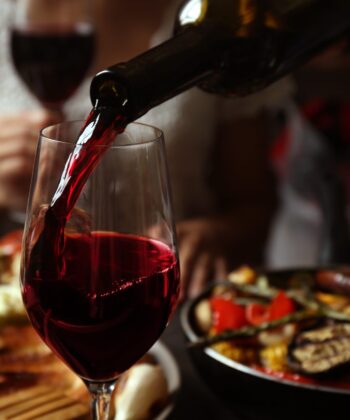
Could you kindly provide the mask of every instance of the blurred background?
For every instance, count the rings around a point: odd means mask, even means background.
[[[345,37],[291,75],[260,93],[243,98],[221,98],[194,88],[151,110],[140,120],[158,127],[164,131],[172,188],[180,257],[183,298],[196,296],[210,281],[223,278],[236,267],[245,264],[270,268],[287,268],[349,263],[350,259],[349,220],[350,170],[350,36]],[[39,131],[46,126],[67,119],[85,119],[91,108],[89,85],[93,75],[112,64],[127,60],[170,37],[179,0],[154,0],[150,3],[142,0],[0,0],[0,235],[23,227],[26,205]],[[193,371],[176,321],[165,334],[165,340],[175,353],[181,366],[185,392],[179,397],[180,413],[173,418],[182,418],[189,398],[207,400],[207,405],[196,406],[198,418],[232,418],[229,414],[209,408],[218,402],[204,387]]]

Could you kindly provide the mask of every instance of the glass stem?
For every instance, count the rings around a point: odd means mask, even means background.
[[[109,416],[111,396],[115,386],[116,380],[111,382],[104,383],[100,382],[87,382],[86,384],[92,398],[91,406],[92,412],[92,420],[108,420]]]

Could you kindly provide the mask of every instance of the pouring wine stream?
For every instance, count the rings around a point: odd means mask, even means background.
[[[43,229],[31,252],[31,257],[38,260],[32,267],[39,266],[57,279],[64,268],[62,255],[64,243],[64,231],[73,209],[86,182],[106,151],[118,134],[123,132],[127,124],[127,119],[123,107],[117,108],[101,106],[97,104],[90,113],[82,128],[73,151],[68,157],[56,191],[44,217]]]

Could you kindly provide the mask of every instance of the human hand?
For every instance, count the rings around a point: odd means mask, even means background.
[[[12,114],[0,115],[0,208],[16,210],[25,210],[27,197],[35,155],[38,136],[40,129],[51,124],[58,122],[62,119],[62,115],[42,110],[26,111]]]
[[[180,298],[196,296],[204,287],[209,280],[224,278],[227,274],[228,268],[227,258],[225,256],[225,248],[227,244],[223,237],[222,233],[224,229],[224,222],[206,218],[183,221],[177,225],[177,232],[179,249],[181,282],[181,293]]]

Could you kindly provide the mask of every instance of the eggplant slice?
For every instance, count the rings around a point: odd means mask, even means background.
[[[338,367],[350,362],[350,324],[337,324],[326,326],[311,330],[302,332],[296,336],[296,338],[289,348],[289,360],[290,366],[305,375],[317,375],[329,373]]]

